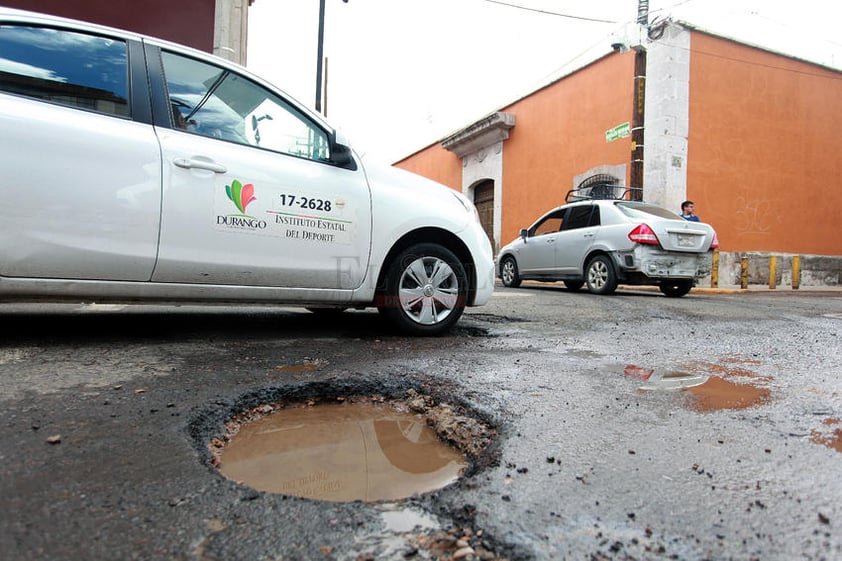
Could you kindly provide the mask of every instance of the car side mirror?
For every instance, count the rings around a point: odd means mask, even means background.
[[[356,159],[354,159],[353,152],[344,136],[336,132],[332,139],[331,157],[330,161],[335,165],[353,171],[357,169]]]
[[[526,229],[521,229],[520,232],[520,236],[525,242],[528,236],[528,230]]]

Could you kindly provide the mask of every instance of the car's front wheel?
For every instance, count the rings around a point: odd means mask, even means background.
[[[590,260],[586,266],[585,277],[589,292],[602,295],[612,294],[616,290],[618,283],[618,279],[613,264],[608,256],[604,255],[597,255]]]
[[[437,244],[421,243],[410,247],[400,253],[390,264],[385,277],[384,287],[378,296],[377,306],[381,314],[389,320],[402,331],[415,335],[437,335],[446,331],[456,323],[464,311],[468,290],[467,274],[459,259],[448,249]]]
[[[517,264],[514,258],[510,256],[506,256],[503,260],[500,267],[500,275],[503,286],[515,288],[521,285],[521,280],[519,276]]]
[[[668,279],[670,280],[661,281],[659,285],[660,291],[666,296],[676,298],[686,295],[691,289],[693,285],[693,281],[688,279]]]

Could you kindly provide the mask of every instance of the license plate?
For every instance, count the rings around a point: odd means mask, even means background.
[[[695,247],[695,236],[691,235],[683,234],[678,234],[678,247]]]

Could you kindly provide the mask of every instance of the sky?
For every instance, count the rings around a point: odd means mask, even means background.
[[[327,60],[323,78],[328,94],[321,110],[332,125],[342,130],[357,152],[391,163],[433,143],[605,53],[636,18],[639,0],[325,0],[324,56]],[[650,21],[665,17],[686,21],[707,30],[842,70],[841,1],[833,0],[649,0]],[[319,0],[255,0],[249,11],[247,67],[309,107],[315,108]]]

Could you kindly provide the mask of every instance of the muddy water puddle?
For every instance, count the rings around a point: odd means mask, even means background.
[[[696,362],[689,365],[688,371],[670,370],[641,367],[636,365],[627,365],[624,369],[624,375],[642,379],[639,391],[682,390],[687,398],[684,403],[690,409],[700,412],[743,409],[767,403],[771,398],[771,391],[767,386],[771,378],[755,374],[745,366],[759,364],[759,361],[730,359],[724,364]]]
[[[828,418],[823,421],[823,428],[819,430],[812,430],[810,438],[811,442],[825,446],[837,452],[842,452],[842,421],[835,418]]]
[[[398,410],[387,403],[345,403],[308,404],[284,407],[242,425],[222,448],[218,458],[218,468],[225,477],[262,491],[336,502],[394,500],[442,488],[456,481],[468,463],[461,452],[444,444],[427,424],[424,416],[414,412]]]

